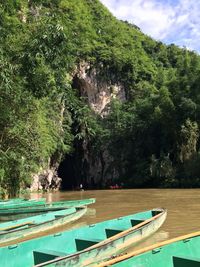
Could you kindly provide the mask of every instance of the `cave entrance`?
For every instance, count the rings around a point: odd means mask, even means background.
[[[58,170],[58,176],[62,179],[62,183],[61,188],[64,190],[73,190],[78,188],[79,186],[79,180],[80,182],[77,172],[77,166],[74,165],[75,160],[73,156],[66,155],[64,160],[60,163]]]
[[[88,170],[89,166],[87,161],[82,159],[80,151],[79,150],[78,156],[76,153],[72,155],[66,155],[64,160],[60,163],[60,165],[58,169],[58,176],[62,179],[61,188],[63,190],[76,190],[80,188],[80,184],[82,184],[84,189],[85,188],[89,189],[94,188],[94,179],[88,179]]]
[[[89,188],[87,176],[88,176],[88,164],[86,160],[84,160],[84,156],[86,152],[84,149],[83,141],[77,140],[75,140],[73,144],[73,149],[74,147],[73,153],[69,155],[65,155],[65,156],[64,160],[60,163],[60,165],[58,169],[58,175],[62,180],[61,188],[64,190],[74,190],[79,189],[81,183],[84,187],[85,188]],[[72,82],[72,87],[77,93],[80,98],[82,96],[87,97],[87,93],[84,90],[87,86],[85,81],[77,76],[78,75],[75,75]],[[74,120],[72,126],[72,132],[75,136],[77,129],[76,120]],[[73,111],[72,113],[72,119],[73,117]]]

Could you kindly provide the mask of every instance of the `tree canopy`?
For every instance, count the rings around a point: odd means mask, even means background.
[[[48,165],[50,159],[59,164],[65,155],[73,155],[81,175],[88,176],[87,169],[82,164],[84,156],[83,145],[87,148],[90,158],[102,160],[102,154],[106,151],[110,159],[109,168],[101,173],[105,180],[108,173],[115,173],[114,180],[122,182],[129,187],[147,187],[151,186],[174,187],[195,187],[200,185],[199,150],[200,100],[200,57],[196,52],[181,49],[173,44],[168,46],[142,33],[138,27],[127,22],[118,20],[97,0],[16,0],[4,1],[0,0],[0,160],[0,178],[1,192],[8,192],[14,195],[21,187],[28,187],[31,183],[31,175]],[[89,62],[92,67],[98,69],[101,77],[104,81],[123,84],[126,92],[126,102],[121,102],[116,99],[112,101],[109,114],[103,118],[93,112],[85,100],[72,85],[73,72],[78,64],[83,61]]]

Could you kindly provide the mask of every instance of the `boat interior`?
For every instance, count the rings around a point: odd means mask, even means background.
[[[35,265],[49,261],[59,257],[67,256],[78,252],[88,248],[105,240],[106,239],[111,237],[132,227],[137,225],[161,212],[156,210],[157,211],[150,211],[138,214],[133,215],[132,216],[123,217],[108,221],[96,224],[93,224],[77,230],[78,231],[74,231],[74,234],[65,250],[54,250],[45,248],[45,249],[34,250],[33,253],[34,263]]]

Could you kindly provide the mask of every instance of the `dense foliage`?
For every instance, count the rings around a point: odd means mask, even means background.
[[[179,48],[174,45],[167,46],[143,34],[137,26],[115,19],[98,0],[12,0],[6,1],[0,0],[0,164],[0,183],[2,191],[14,194],[22,187],[28,187],[31,182],[31,175],[48,165],[51,158],[51,164],[60,162],[62,157],[71,153],[78,166],[77,182],[81,181],[84,175],[87,179],[87,171],[82,164],[84,155],[80,148],[85,144],[92,158],[102,158],[102,153],[106,150],[111,159],[110,171],[115,169],[116,176],[112,182],[121,182],[130,187],[154,186],[171,187],[191,187],[200,186],[199,148],[200,102],[200,56],[194,52]],[[72,86],[71,77],[76,65],[83,60],[100,70],[101,79],[122,83],[126,89],[127,102],[113,100],[109,116],[103,118],[93,113],[86,102]],[[108,173],[102,172],[104,181]]]

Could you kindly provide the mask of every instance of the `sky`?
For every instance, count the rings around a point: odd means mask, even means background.
[[[200,53],[200,0],[100,0],[117,18],[128,21],[136,25],[146,34],[150,36],[167,44],[173,43],[181,47],[186,47],[191,50],[194,50]]]

